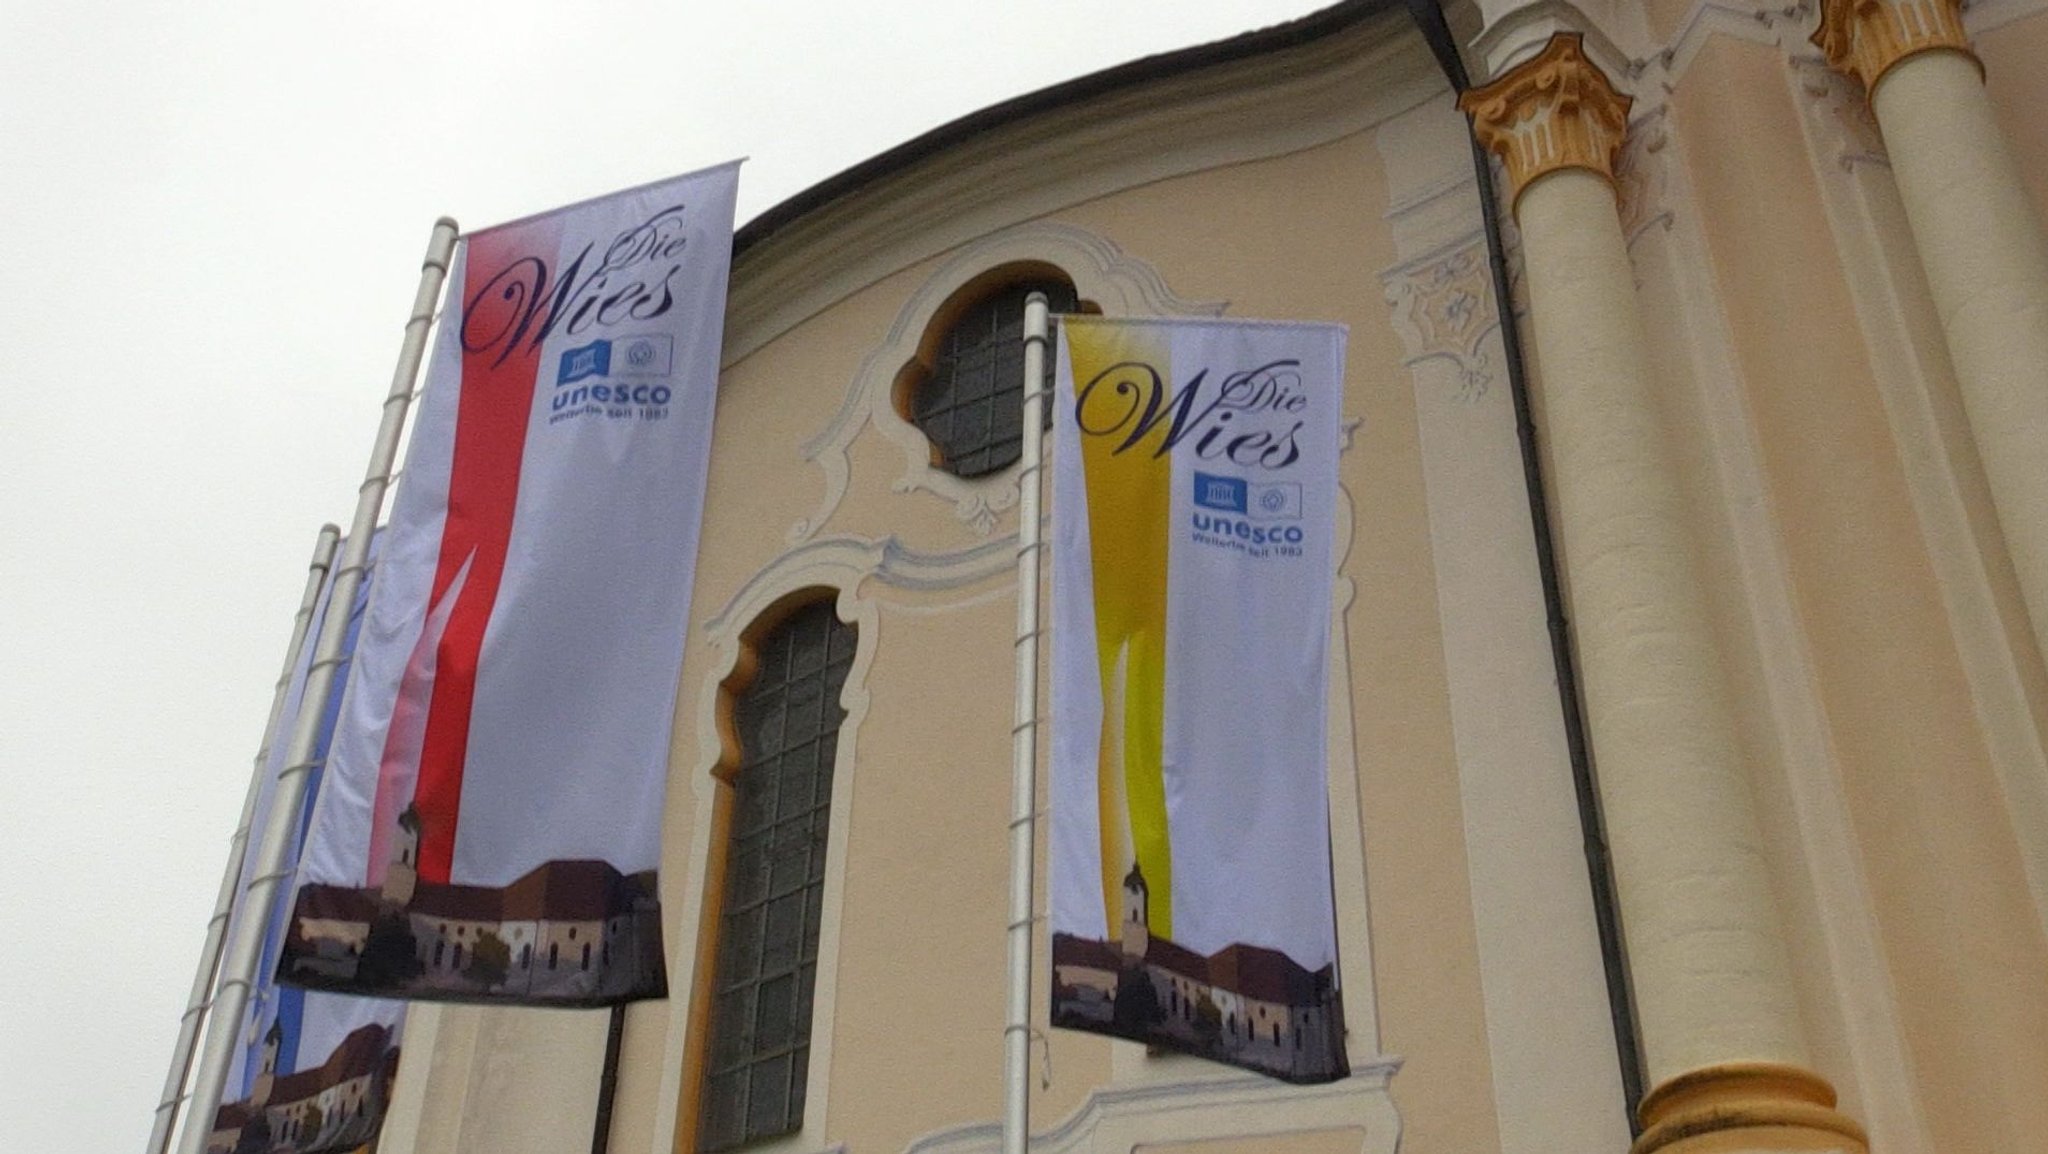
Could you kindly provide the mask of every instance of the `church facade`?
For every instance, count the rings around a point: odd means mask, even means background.
[[[1348,0],[1286,25],[1120,67],[975,113],[830,179],[745,225],[736,248],[707,505],[673,739],[661,877],[668,998],[607,1012],[414,1005],[379,1154],[546,1150],[896,1154],[994,1152],[1000,1103],[1022,298],[1043,291],[1059,313],[1328,320],[1349,325],[1328,737],[1339,964],[1303,988],[1341,993],[1347,1078],[1303,1086],[1190,1057],[1212,1024],[1284,1052],[1320,1025],[1280,1000],[1216,995],[1225,959],[1173,956],[1144,927],[1084,948],[1038,943],[1031,1148],[1145,1154],[2026,1150],[2048,1139],[2048,192],[2048,2],[2021,0],[1461,0],[1448,6]],[[1114,1015],[1124,972],[1141,974],[1161,1015],[1180,1014],[1191,1045],[1147,1047],[1053,1026],[1055,998]],[[488,917],[453,907],[414,929],[420,966],[460,982]],[[584,918],[576,940],[504,942],[513,968],[604,944]],[[336,920],[333,961],[358,944],[355,920]]]

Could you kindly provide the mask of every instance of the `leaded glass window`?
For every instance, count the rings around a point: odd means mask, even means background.
[[[735,773],[709,1035],[697,1146],[705,1154],[734,1148],[755,1139],[793,1132],[802,1127],[836,740],[844,714],[839,697],[854,655],[857,630],[837,619],[829,599],[800,607],[759,641],[755,676],[734,701],[734,718],[742,749],[742,767]]]
[[[1030,292],[1045,292],[1052,313],[1075,312],[1078,300],[1074,286],[1060,280],[1040,279],[1013,283],[975,302],[959,315],[940,338],[929,375],[914,389],[910,416],[936,448],[939,465],[958,476],[970,478],[997,472],[1015,462],[1021,454],[1023,379],[1023,309]],[[1048,355],[1046,387],[1050,389],[1052,364]]]

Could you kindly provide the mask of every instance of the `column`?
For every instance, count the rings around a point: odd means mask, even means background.
[[[1826,0],[1814,39],[1835,69],[1862,81],[1880,127],[1909,224],[1941,322],[2001,529],[2017,572],[2037,644],[2048,655],[2048,438],[2048,239],[2023,187],[1983,86],[1983,70],[1962,29],[1959,0]]]
[[[1461,98],[1478,140],[1506,165],[1521,235],[1563,559],[1571,596],[1590,735],[1612,852],[1630,972],[1651,1086],[1639,1110],[1644,1128],[1636,1152],[1865,1150],[1867,1142],[1859,1125],[1834,1110],[1833,1087],[1811,1071],[1787,953],[1703,588],[1673,453],[1650,386],[1645,340],[1612,180],[1630,103],[1586,57],[1577,34],[1560,34],[1532,58]]]

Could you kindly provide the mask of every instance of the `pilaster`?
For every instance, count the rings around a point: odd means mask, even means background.
[[[1960,0],[1826,0],[1813,42],[1824,50],[1832,67],[1859,80],[1867,91],[1942,329],[2003,534],[2041,653],[2048,656],[2048,472],[2041,449],[2048,441],[2048,389],[2042,386],[2042,366],[2048,363],[2048,235],[2026,191],[1983,84],[1983,67],[1964,35]]]

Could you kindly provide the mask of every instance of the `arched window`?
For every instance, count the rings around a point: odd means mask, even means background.
[[[752,669],[743,684],[729,684],[732,731],[740,742],[738,766],[729,777],[722,888],[695,1146],[707,1154],[802,1128],[836,744],[843,713],[839,698],[856,650],[857,630],[838,620],[829,598],[802,602],[750,643]]]
[[[1073,284],[1057,273],[1021,269],[1018,274],[967,287],[941,310],[916,359],[899,381],[899,410],[920,428],[933,447],[933,464],[968,479],[999,472],[1021,456],[1023,380],[1023,311],[1030,292],[1045,292],[1052,312],[1075,312],[1079,302]],[[1047,357],[1047,381],[1050,385],[1051,359]]]

